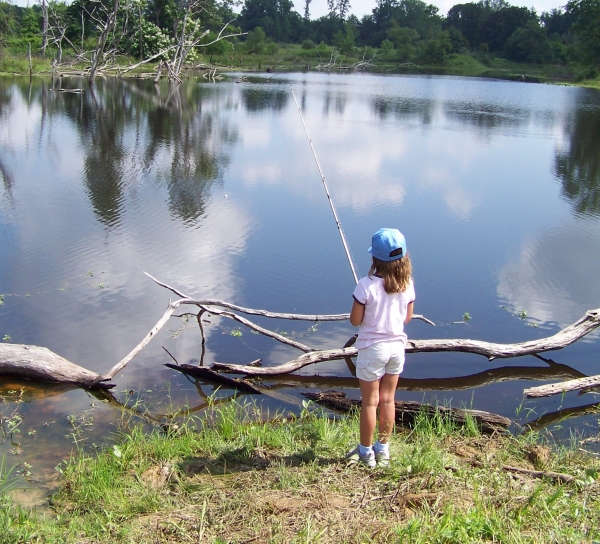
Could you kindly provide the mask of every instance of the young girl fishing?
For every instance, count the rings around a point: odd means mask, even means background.
[[[362,399],[360,418],[360,443],[349,455],[349,459],[363,464],[370,468],[389,465],[389,439],[395,422],[395,393],[399,375],[403,370],[407,338],[403,326],[412,319],[415,294],[411,273],[411,263],[406,251],[405,237],[396,229],[381,228],[372,238],[372,246],[368,250],[372,255],[372,263],[368,276],[360,280],[353,294],[354,299],[350,317],[351,325],[360,327],[356,344],[358,352],[356,363],[356,374],[359,381]],[[379,408],[379,420],[378,439],[373,446],[373,438],[377,417],[377,408]]]

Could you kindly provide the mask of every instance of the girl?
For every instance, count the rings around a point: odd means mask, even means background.
[[[403,326],[412,319],[415,294],[411,273],[411,263],[406,251],[405,237],[396,229],[381,228],[372,238],[372,247],[368,250],[372,255],[372,264],[368,276],[360,280],[353,294],[354,299],[350,317],[351,325],[360,327],[356,345],[357,350],[356,375],[359,380],[362,399],[360,418],[360,444],[348,455],[351,461],[360,462],[372,469],[377,464],[384,466],[389,465],[389,438],[394,426],[395,416],[394,398],[399,375],[402,371],[405,359],[405,347],[407,339]],[[377,442],[372,446],[373,435],[375,430],[378,406],[379,410],[379,429]]]

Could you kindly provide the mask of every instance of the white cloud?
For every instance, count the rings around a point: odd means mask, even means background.
[[[561,328],[571,324],[583,316],[587,310],[600,307],[600,284],[597,271],[600,270],[600,230],[597,223],[577,221],[571,218],[552,229],[542,232],[538,237],[523,244],[519,254],[503,268],[499,275],[497,291],[499,297],[507,302],[512,311],[526,310],[528,316],[545,324],[558,324]]]
[[[243,176],[244,182],[248,185],[253,185],[266,184],[268,185],[276,183],[281,180],[282,175],[281,168],[275,163],[271,162],[261,163],[253,163],[245,164],[243,168]]]

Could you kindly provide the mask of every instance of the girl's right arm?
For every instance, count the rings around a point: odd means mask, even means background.
[[[354,298],[353,304],[350,315],[350,321],[351,325],[356,326],[360,325],[362,322],[364,317],[365,305],[361,304]]]
[[[406,317],[404,321],[405,324],[408,324],[412,318],[413,314],[414,302],[410,302],[407,306],[407,310]]]

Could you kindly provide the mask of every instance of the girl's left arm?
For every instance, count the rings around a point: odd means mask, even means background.
[[[408,324],[412,318],[413,314],[414,304],[414,302],[410,302],[407,306],[407,310],[406,317],[404,321],[405,324]]]

